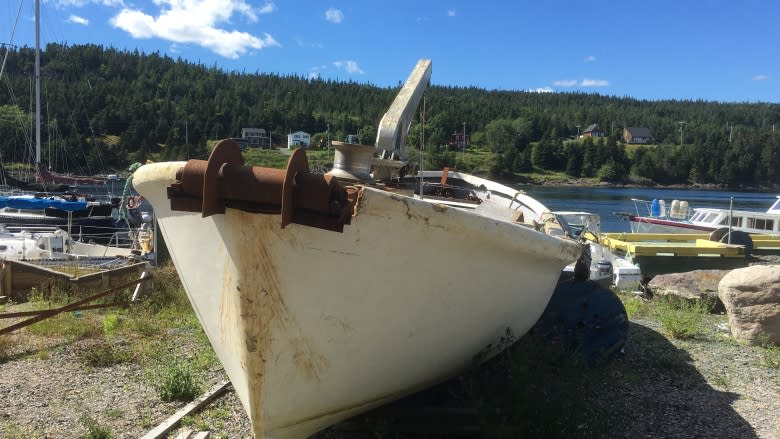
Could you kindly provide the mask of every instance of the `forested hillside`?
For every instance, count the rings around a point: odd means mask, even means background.
[[[42,106],[44,157],[56,171],[71,170],[78,165],[81,173],[97,173],[124,168],[131,162],[150,158],[171,159],[206,156],[206,140],[238,136],[244,126],[271,129],[275,146],[283,145],[287,132],[302,130],[321,137],[329,128],[332,138],[342,139],[347,134],[358,134],[361,143],[373,144],[377,124],[399,89],[252,72],[230,72],[154,54],[126,52],[95,45],[71,46],[49,44],[42,53]],[[652,181],[662,183],[709,183],[737,185],[780,185],[780,103],[725,103],[698,101],[650,101],[576,93],[543,93],[432,86],[426,96],[425,144],[437,163],[455,165],[459,155],[445,148],[453,132],[462,130],[464,122],[471,141],[470,150],[483,149],[496,153],[491,173],[507,175],[535,170],[563,171],[574,177],[595,177],[604,180]],[[31,153],[33,49],[10,49],[3,74],[0,98],[0,150],[3,162],[27,161]],[[659,143],[646,147],[624,146],[621,137],[624,127],[648,127]],[[571,140],[579,130],[597,122],[608,136],[598,140]],[[419,126],[414,125],[409,143],[419,140]]]

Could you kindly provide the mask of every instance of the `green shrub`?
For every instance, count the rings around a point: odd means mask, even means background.
[[[161,368],[158,372],[156,379],[155,387],[161,400],[166,402],[175,401],[191,401],[200,394],[201,389],[189,367],[181,364],[170,364]]]
[[[668,299],[660,298],[655,309],[663,331],[672,338],[677,339],[684,339],[693,338],[701,332],[703,317],[709,313],[709,304],[698,301],[692,302],[675,299]]]
[[[84,439],[110,439],[114,437],[111,432],[108,428],[101,425],[93,418],[87,415],[84,415],[81,420],[82,423],[87,430],[87,433],[84,437]]]
[[[86,347],[77,354],[78,357],[83,364],[93,367],[109,367],[118,364],[129,362],[132,357],[130,352],[112,343],[103,341],[99,341]]]
[[[765,344],[762,349],[763,349],[762,356],[762,366],[769,368],[776,369],[780,369],[780,346]]]
[[[113,337],[119,324],[119,317],[115,314],[109,314],[103,317],[103,325],[104,333],[106,337]]]

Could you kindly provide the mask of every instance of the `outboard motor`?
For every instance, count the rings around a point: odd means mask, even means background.
[[[597,260],[596,266],[598,279],[602,279],[607,278],[611,281],[613,274],[613,266],[611,262],[605,259]]]

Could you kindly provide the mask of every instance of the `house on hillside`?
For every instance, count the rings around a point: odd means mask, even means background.
[[[310,134],[302,131],[298,131],[293,133],[288,134],[288,141],[287,143],[288,149],[299,147],[307,148],[310,146],[311,136]]]
[[[655,140],[649,128],[639,127],[626,127],[623,131],[623,138],[626,143],[634,144],[638,144],[653,143]]]
[[[581,137],[603,137],[604,133],[600,128],[599,124],[592,124],[585,128],[585,129],[581,135]]]
[[[270,132],[267,136],[265,130],[261,128],[242,128],[241,133],[241,138],[245,141],[247,145],[251,147],[266,148],[270,148]]]
[[[451,150],[461,151],[468,147],[469,143],[469,136],[463,132],[456,132],[452,134],[451,139],[448,143],[448,148]]]

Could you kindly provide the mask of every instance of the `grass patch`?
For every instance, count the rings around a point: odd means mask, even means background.
[[[125,413],[124,409],[118,408],[114,408],[109,410],[106,414],[107,417],[111,418],[116,419],[124,417]]]
[[[103,327],[104,333],[107,338],[110,338],[114,336],[117,328],[119,324],[119,317],[115,314],[109,314],[103,317]]]
[[[161,366],[156,372],[154,377],[155,381],[154,386],[161,400],[166,402],[175,401],[191,401],[201,393],[201,386],[197,381],[190,367],[184,364],[176,363]]]
[[[644,299],[635,296],[631,294],[626,294],[622,293],[617,295],[622,302],[626,311],[628,319],[632,319],[636,316],[642,315],[646,313],[647,305]]]
[[[98,368],[105,367],[110,367],[115,365],[129,362],[132,358],[132,354],[126,349],[122,348],[115,344],[108,341],[102,340],[91,344],[79,351],[77,355],[80,361],[87,366]]]
[[[113,435],[109,429],[99,424],[97,420],[87,415],[83,415],[81,419],[81,423],[86,428],[87,432],[83,439],[112,439]]]
[[[762,356],[761,365],[764,367],[774,369],[780,369],[780,346],[765,344],[762,348]]]
[[[7,439],[27,439],[35,437],[41,437],[42,435],[28,426],[24,426],[13,422],[0,422],[0,437]]]
[[[671,299],[659,298],[655,302],[654,312],[660,323],[662,331],[671,338],[680,340],[693,338],[701,333],[704,317],[709,314],[709,304],[702,302],[691,302]]]
[[[51,337],[52,336],[60,336],[70,340],[74,340],[88,338],[103,335],[103,331],[93,319],[89,318],[77,317],[76,313],[62,313],[46,319],[27,327],[28,332],[35,335]]]

